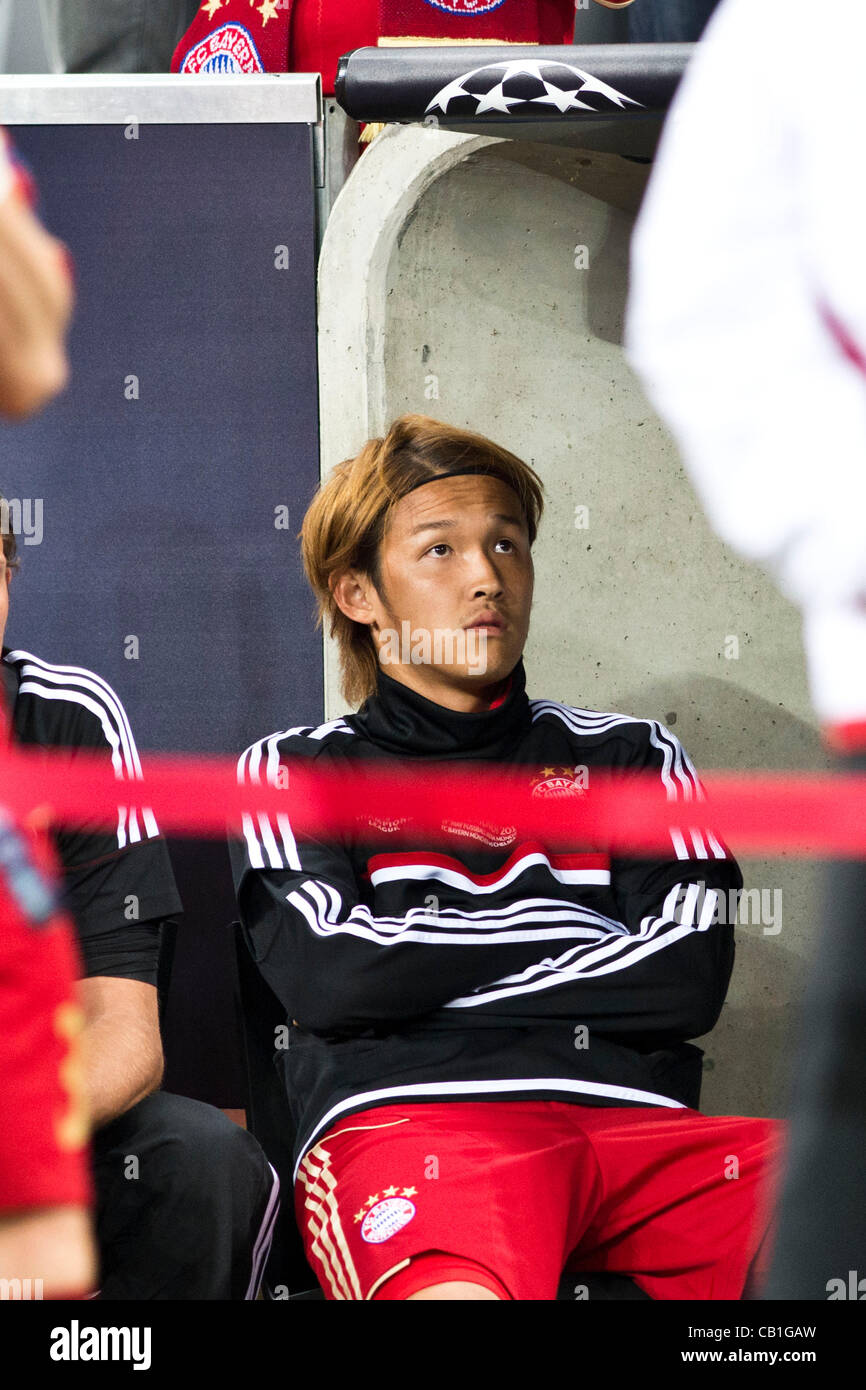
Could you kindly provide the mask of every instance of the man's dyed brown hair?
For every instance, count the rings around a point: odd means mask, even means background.
[[[349,703],[359,705],[377,689],[379,663],[370,627],[349,618],[338,608],[331,587],[343,571],[354,568],[369,576],[378,593],[382,596],[381,543],[387,530],[391,510],[414,486],[467,463],[483,465],[484,472],[505,482],[518,496],[526,519],[530,546],[534,543],[543,507],[543,484],[534,470],[520,458],[482,435],[418,414],[405,414],[394,421],[385,436],[369,439],[357,455],[338,464],[320,485],[304,517],[300,537],[304,570],[318,603],[317,627],[329,618],[329,633],[338,640],[342,694]]]

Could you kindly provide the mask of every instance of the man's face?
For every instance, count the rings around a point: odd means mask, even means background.
[[[5,555],[0,546],[0,647],[3,643],[5,630],[8,615],[9,597],[9,582],[11,578],[11,572],[7,565]]]
[[[522,653],[528,633],[534,574],[526,522],[517,494],[500,479],[476,474],[435,480],[413,490],[396,505],[381,550],[381,592],[377,592],[368,576],[359,576],[358,591],[346,590],[357,603],[348,616],[370,623],[382,668],[432,699],[461,708],[483,707],[491,689],[511,672]],[[493,615],[499,624],[470,631],[478,619]]]

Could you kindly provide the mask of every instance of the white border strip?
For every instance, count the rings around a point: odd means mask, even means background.
[[[284,123],[319,124],[323,119],[321,76],[317,73],[239,74],[137,74],[91,73],[52,75],[12,74],[0,76],[0,123],[8,125],[125,125],[134,119],[143,124]]]

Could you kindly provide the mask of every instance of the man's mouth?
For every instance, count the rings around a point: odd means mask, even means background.
[[[477,629],[493,633],[503,631],[506,625],[504,620],[501,615],[488,610],[483,612],[471,623],[467,625],[467,630]]]

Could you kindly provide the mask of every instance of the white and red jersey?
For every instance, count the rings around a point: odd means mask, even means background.
[[[716,532],[741,554],[765,567],[788,598],[802,607],[813,707],[827,725],[866,719],[866,275],[863,267],[866,185],[861,175],[863,129],[862,56],[866,49],[866,9],[861,0],[827,0],[816,28],[814,7],[806,0],[724,0],[711,17],[672,103],[632,242],[630,291],[624,342],[627,359],[640,376],[652,404],[669,427]]]

